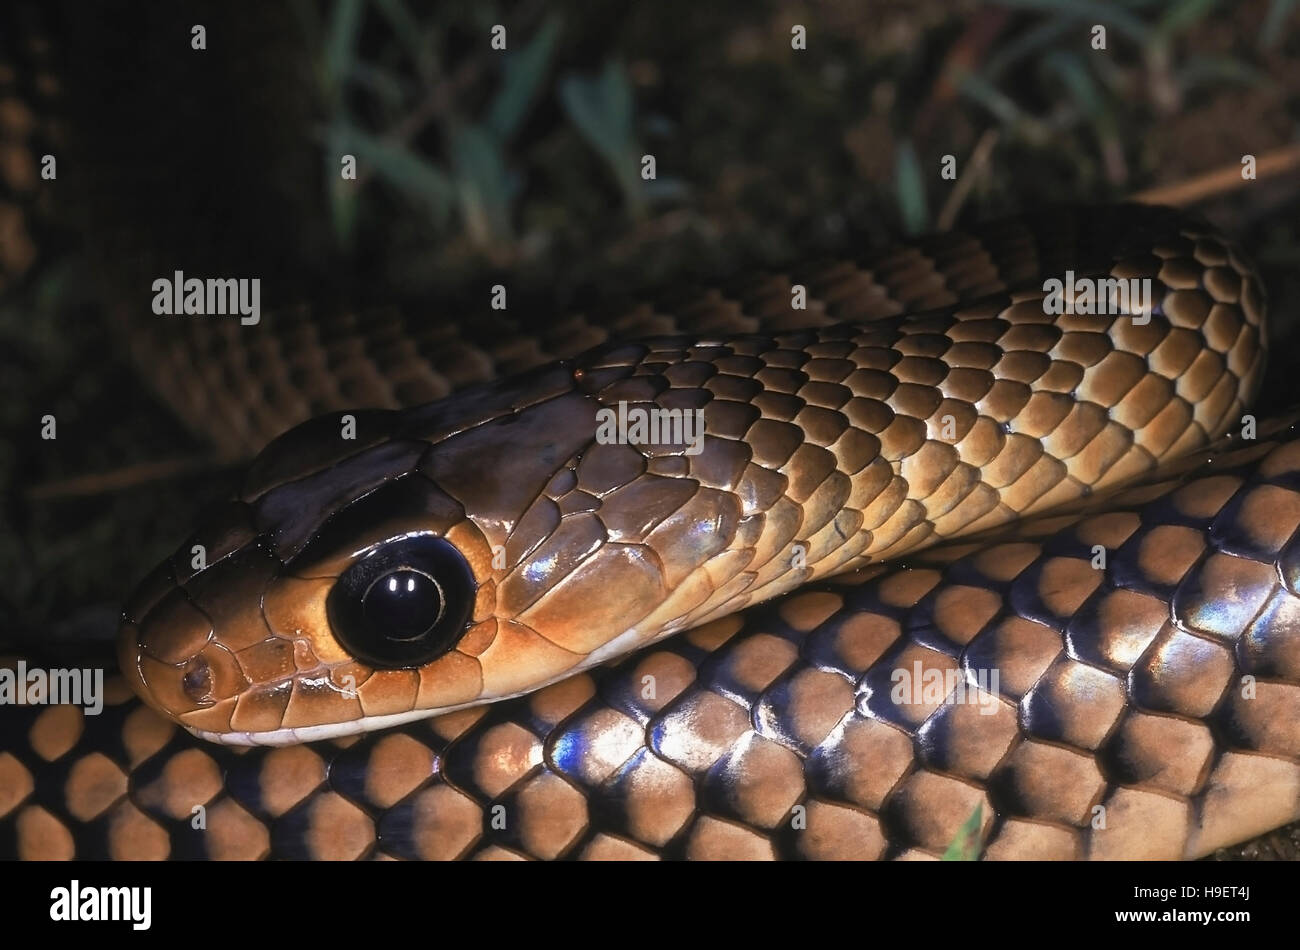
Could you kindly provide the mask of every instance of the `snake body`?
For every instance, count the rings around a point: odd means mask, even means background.
[[[16,708],[19,741],[0,757],[0,852],[22,857],[187,858],[625,859],[928,858],[939,856],[975,814],[986,859],[1191,858],[1300,817],[1300,432],[1293,416],[1249,442],[1229,441],[1204,465],[1193,460],[1085,512],[1030,520],[1005,539],[942,550],[868,580],[843,579],[689,631],[608,668],[575,676],[531,695],[363,736],[280,748],[240,748],[197,741],[141,703],[117,680],[103,715],[87,718],[74,706]],[[960,670],[977,684],[964,703],[918,693],[895,702],[895,671],[918,667],[928,675]],[[998,669],[995,684],[977,673]]]
[[[357,388],[313,385],[344,359],[377,387],[348,440],[334,414],[276,439],[254,463],[238,497],[209,518],[126,604],[121,651],[127,678],[153,709],[116,684],[105,715],[88,719],[72,706],[22,710],[21,740],[0,756],[0,850],[21,856],[410,857],[937,857],[974,814],[989,857],[1191,857],[1297,817],[1296,529],[1300,463],[1290,430],[1225,452],[1210,473],[1186,474],[1190,458],[1239,421],[1263,370],[1262,296],[1250,265],[1214,230],[1169,210],[1127,207],[1032,215],[856,261],[841,261],[676,302],[571,318],[572,340],[491,351],[455,380],[428,354],[457,330],[370,344],[358,323],[316,325],[293,313],[237,343],[229,324],[201,323],[139,349],[158,368],[203,352],[216,374],[197,385],[163,372],[160,386],[237,442],[311,411],[334,410]],[[474,612],[455,648],[416,669],[371,667],[343,647],[325,603],[338,579],[376,547],[417,534],[451,541],[474,573]],[[594,411],[618,404],[704,411],[704,447],[606,445],[593,438]],[[1142,314],[1046,314],[1043,281],[1065,272],[1152,280],[1154,306]],[[251,419],[213,395],[249,350],[294,364]],[[413,409],[381,408],[497,373],[504,364],[523,373]],[[1017,537],[918,554],[935,543],[993,529]],[[324,742],[249,750],[195,740],[175,724],[226,743]],[[1084,501],[1096,511],[1014,523]],[[889,568],[882,561],[906,554],[934,561]],[[199,804],[209,817],[201,833],[188,820]]]

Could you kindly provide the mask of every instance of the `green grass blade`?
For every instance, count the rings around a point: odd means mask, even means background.
[[[507,52],[501,87],[493,101],[484,123],[485,128],[498,139],[505,140],[514,134],[530,106],[537,97],[549,72],[561,32],[562,18],[552,15],[542,25],[523,50],[516,54]]]
[[[1261,50],[1269,50],[1276,47],[1284,35],[1283,27],[1296,4],[1297,0],[1273,0],[1264,18],[1257,43]]]
[[[604,158],[614,175],[634,216],[642,214],[647,196],[640,175],[640,151],[633,133],[633,102],[630,82],[622,65],[611,60],[598,77],[566,76],[561,82],[559,91],[562,106],[582,137]]]
[[[342,132],[341,139],[343,152],[351,152],[374,169],[376,173],[400,193],[422,199],[432,211],[436,225],[444,224],[456,199],[457,191],[451,179],[445,172],[402,145],[378,139],[359,129],[349,126]]]
[[[330,17],[324,63],[326,81],[335,92],[342,89],[351,72],[364,4],[362,0],[336,0]]]
[[[1202,20],[1218,4],[1219,0],[1183,0],[1173,4],[1159,20],[1155,28],[1156,37],[1166,39]]]
[[[1150,39],[1152,28],[1116,4],[1094,0],[1001,0],[1002,6],[1053,14],[1073,21],[1112,27],[1135,42],[1144,43]]]
[[[451,149],[456,175],[457,193],[464,221],[474,243],[481,247],[505,244],[511,240],[510,217],[510,185],[499,141],[477,126],[465,126],[454,129],[451,138]]]
[[[983,820],[983,806],[982,801],[969,818],[963,824],[943,855],[942,861],[974,861],[978,859],[982,850],[981,831]]]
[[[896,153],[895,174],[896,194],[902,226],[907,234],[912,235],[923,232],[929,225],[928,203],[921,169],[912,142],[905,140],[899,143]]]

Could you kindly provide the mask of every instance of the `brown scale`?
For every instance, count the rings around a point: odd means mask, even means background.
[[[849,577],[689,631],[613,667],[569,679],[528,696],[362,737],[274,749],[231,749],[194,740],[137,701],[114,679],[103,715],[89,718],[73,707],[13,707],[14,738],[0,755],[0,854],[17,857],[539,859],[729,858],[930,859],[940,856],[979,807],[984,858],[1193,858],[1300,818],[1300,430],[1294,417],[1262,426],[1259,441],[1224,443],[1211,461],[1090,502],[1091,510],[1018,524],[1015,538],[940,548],[868,579]],[[924,670],[998,670],[996,689],[891,698],[892,674],[920,661]],[[1105,568],[1093,569],[1094,543],[1106,548]],[[192,828],[194,808],[202,805],[206,828]]]

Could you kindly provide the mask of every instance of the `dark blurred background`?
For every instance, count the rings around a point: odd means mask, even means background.
[[[262,306],[423,307],[433,319],[460,320],[507,276],[543,320],[577,300],[865,248],[898,237],[1056,202],[1102,202],[1167,187],[1240,239],[1264,272],[1275,344],[1261,411],[1293,403],[1300,272],[1300,174],[1284,160],[1300,139],[1300,5],[1293,0],[1014,0],[990,4],[941,0],[624,4],[303,0],[284,3],[6,3],[0,18],[0,642],[76,642],[110,635],[121,600],[133,583],[184,536],[197,508],[231,490],[237,471],[154,395],[130,361],[132,327],[148,324],[151,279],[174,270],[262,277]],[[1247,156],[1281,155],[1283,168],[1248,183],[1204,179]],[[339,154],[357,156],[357,181],[340,178]],[[42,414],[58,417],[58,440],[39,439]],[[39,178],[42,154],[57,156],[57,180]],[[1296,849],[1292,836],[1240,852]],[[943,155],[956,158],[957,181],[939,176]],[[642,155],[655,156],[655,180],[640,179]],[[491,45],[496,24],[505,26],[505,51]],[[796,25],[806,32],[806,49],[791,48]],[[1105,49],[1094,49],[1095,26],[1105,26]],[[192,48],[200,24],[206,49]]]

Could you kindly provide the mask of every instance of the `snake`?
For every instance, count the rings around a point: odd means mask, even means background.
[[[102,710],[67,704],[6,705],[0,741],[0,855],[25,859],[935,859],[966,839],[983,859],[1197,858],[1300,817],[1300,433],[1298,412],[1258,422],[1248,412],[1266,356],[1263,293],[1252,265],[1224,234],[1183,211],[1129,205],[1041,210],[835,260],[556,315],[512,308],[460,317],[400,307],[377,311],[280,306],[251,328],[231,319],[167,320],[130,335],[138,373],[223,460],[253,460],[233,498],[217,504],[123,604],[116,662],[76,659],[105,678]],[[49,122],[64,86],[47,42],[21,53],[29,73],[0,64],[1,288],[17,286],[45,250],[49,198],[30,160],[68,132]],[[0,672],[67,660],[50,646],[0,660]],[[626,427],[644,417],[668,420],[657,434]],[[112,169],[82,199],[107,196]],[[113,312],[139,307],[120,292]]]
[[[102,714],[66,705],[7,709],[17,726],[0,757],[0,852],[21,857],[602,858],[938,858],[972,821],[985,858],[1192,858],[1300,816],[1300,682],[1295,621],[1300,604],[1300,440],[1294,415],[1259,423],[1245,413],[1261,379],[1265,350],[1263,293],[1251,264],[1221,233],[1182,211],[1129,205],[1040,211],[863,255],[556,321],[567,332],[530,338],[524,325],[488,328],[496,347],[478,347],[461,328],[270,316],[252,333],[221,321],[196,322],[139,350],[150,367],[202,366],[202,374],[156,373],[160,390],[234,443],[302,414],[324,413],[279,435],[253,460],[234,499],[216,506],[126,602]],[[1095,282],[1150,281],[1146,304],[1098,314],[1077,294],[1056,314],[1046,282],[1069,273]],[[639,409],[703,423],[696,435],[601,439],[601,421]],[[249,374],[251,351],[278,386],[258,390],[259,415],[216,384]],[[337,361],[373,387],[368,409],[341,407]],[[412,389],[447,390],[431,403],[402,407]]]
[[[780,307],[805,291],[825,325],[776,333],[663,336],[619,341],[412,409],[322,415],[278,437],[252,463],[235,500],[215,512],[141,586],[125,607],[118,659],[140,695],[203,738],[242,743],[299,742],[370,730],[522,694],[812,581],[1103,491],[1205,443],[1240,413],[1260,367],[1258,287],[1228,247],[1164,213],[1121,208],[1073,226],[1050,214],[973,242],[955,241],[935,269],[957,304],[905,303],[899,317],[849,322],[869,273],[898,274],[889,260],[864,270],[835,262],[765,290]],[[1072,235],[1077,270],[1160,286],[1161,303],[1133,313],[1051,315],[1045,291],[995,291],[998,281],[1018,287],[1007,258],[1035,257],[1047,233]],[[600,422],[663,418],[665,432],[640,435]],[[1126,235],[1112,247],[1099,247],[1088,228]],[[709,292],[679,305],[685,315],[709,308]],[[926,284],[903,267],[904,298]],[[1158,249],[1142,267],[1132,242]]]

